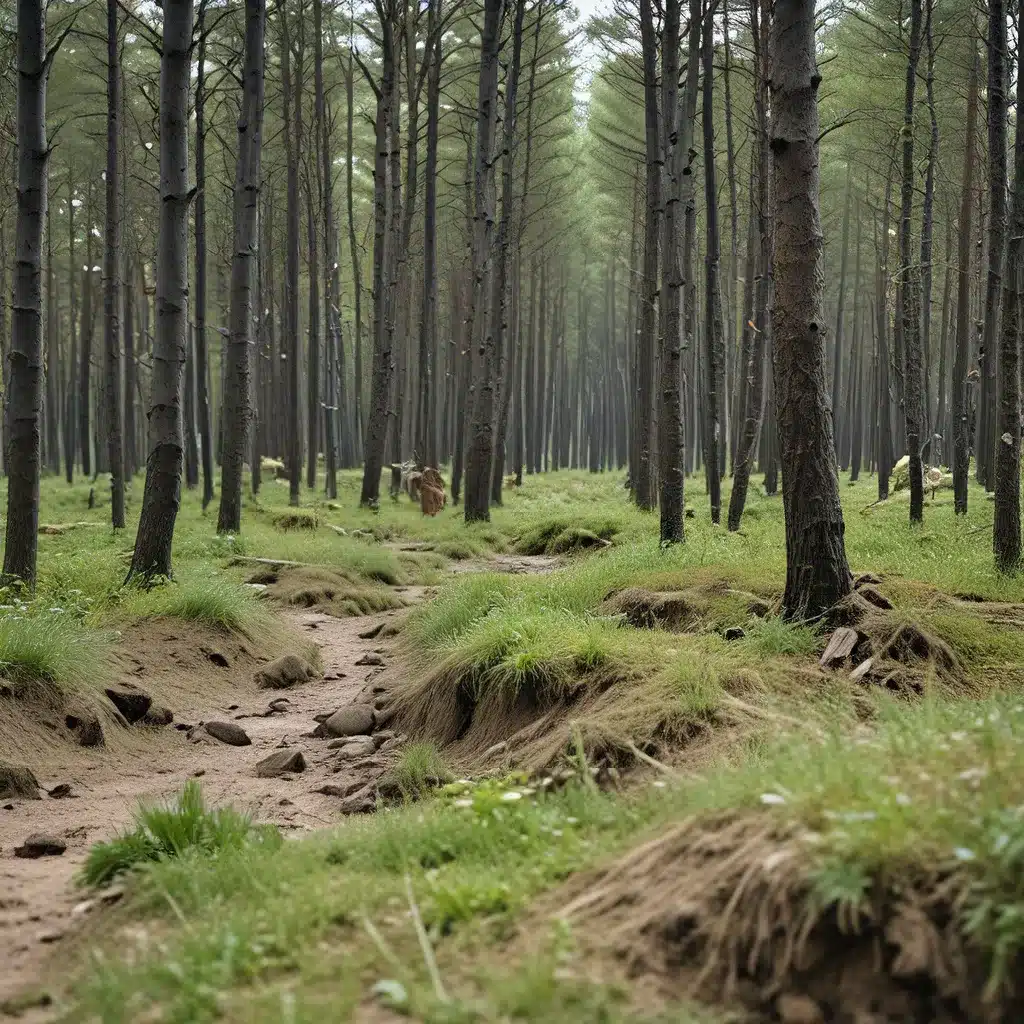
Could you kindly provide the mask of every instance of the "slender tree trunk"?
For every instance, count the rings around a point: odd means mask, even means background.
[[[354,70],[352,43],[350,38],[349,58],[346,79],[346,199],[350,256],[353,276],[354,342],[353,422],[354,434],[353,452],[357,457],[362,455],[366,425],[363,408],[362,311],[361,256],[357,242],[354,214],[353,158]]]
[[[786,530],[787,578],[782,610],[787,619],[816,619],[851,590],[852,580],[845,553],[844,529],[825,380],[823,240],[819,214],[819,186],[817,89],[821,79],[815,61],[813,0],[776,0],[771,45],[772,119],[770,141],[776,209],[786,212],[775,223],[774,280],[774,362]]]
[[[496,330],[501,313],[499,296],[497,306],[491,293],[492,280],[497,276],[494,266],[495,193],[493,141],[497,112],[500,39],[505,0],[485,0],[480,65],[475,181],[473,331],[481,340],[474,373],[472,413],[466,463],[464,514],[466,522],[488,520],[491,459],[494,451],[494,415],[498,345],[500,330]]]
[[[513,377],[509,369],[514,363],[512,351],[516,335],[510,330],[511,304],[514,299],[512,287],[512,253],[517,241],[513,188],[514,180],[514,159],[518,128],[516,117],[518,88],[520,75],[523,27],[526,0],[515,0],[512,43],[513,49],[511,63],[506,74],[502,148],[502,182],[501,215],[496,242],[497,263],[493,277],[491,298],[497,363],[496,390],[498,397],[493,449],[490,460],[488,485],[492,502],[500,505],[502,501],[502,484],[505,465],[506,438]]]
[[[887,500],[889,493],[889,480],[893,465],[893,453],[890,373],[891,362],[888,340],[887,288],[888,280],[889,233],[893,171],[892,163],[887,176],[881,229],[880,260],[878,269],[876,295],[876,308],[878,347],[878,387],[877,470],[878,500]]]
[[[47,203],[46,216],[47,262],[46,273],[46,322],[47,346],[45,396],[46,462],[50,472],[56,476],[60,471],[60,380],[59,329],[53,257],[53,237],[51,223],[52,204]]]
[[[124,388],[123,392],[124,460],[124,471],[126,479],[130,482],[138,467],[138,461],[136,441],[136,420],[135,391],[137,384],[137,374],[135,340],[135,310],[134,265],[130,256],[125,260],[124,275],[125,284],[124,301]]]
[[[1014,182],[1003,291],[1003,317],[999,348],[999,402],[994,476],[995,502],[993,541],[996,567],[1000,572],[1009,573],[1019,570],[1021,558],[1020,467],[1021,453],[1020,305],[1021,297],[1022,244],[1024,240],[1024,131],[1017,129],[1014,154]],[[1018,93],[1017,114],[1023,112]]]
[[[759,9],[759,0],[751,0],[751,29],[754,57],[754,115],[752,167],[743,333],[744,360],[740,371],[747,379],[741,390],[743,397],[743,423],[737,449],[727,523],[729,531],[739,530],[747,496],[764,401],[765,355],[769,326],[768,307],[770,297],[772,241],[769,177],[771,164],[768,146],[768,76],[765,32],[768,28],[768,20]],[[768,420],[767,431],[774,431],[774,421]]]
[[[311,490],[316,489],[318,463],[322,434],[324,406],[321,396],[320,370],[321,356],[320,331],[320,276],[318,227],[315,210],[315,170],[307,164],[306,186],[307,230],[308,319],[307,386],[307,417],[306,486]],[[319,125],[313,124],[314,157],[320,134]],[[316,164],[315,158],[309,163]]]
[[[966,514],[968,503],[968,481],[970,450],[967,387],[968,364],[971,346],[971,321],[970,308],[973,183],[979,95],[980,59],[976,43],[972,33],[971,46],[973,51],[968,90],[967,119],[959,223],[956,346],[953,371],[952,402],[953,444],[954,509],[957,514]]]
[[[442,51],[441,0],[430,0],[428,11],[428,28],[426,45],[428,49],[426,148],[423,244],[424,248],[423,280],[418,343],[419,402],[414,447],[418,466],[436,466],[438,461],[434,424],[436,417],[436,385],[434,377],[434,351],[436,346],[437,290],[437,177]]]
[[[933,439],[939,424],[932,414],[931,393],[931,353],[933,349],[931,338],[931,308],[933,277],[932,265],[935,176],[938,157],[939,131],[934,92],[934,48],[933,15],[936,0],[924,0],[926,6],[924,34],[926,49],[926,95],[930,121],[930,129],[923,205],[921,239],[921,342],[924,365],[923,378],[923,432],[924,450],[933,464],[939,463],[934,454]]]
[[[8,486],[3,578],[21,581],[29,588],[35,588],[38,535],[40,474],[40,423],[42,411],[42,238],[46,218],[49,150],[46,135],[46,90],[49,65],[45,40],[45,15],[42,0],[17,0],[17,136],[18,146],[16,235],[12,330],[9,354],[8,435],[6,458]]]
[[[107,129],[105,271],[105,339],[106,385],[105,389],[108,457],[111,481],[111,512],[113,529],[120,529],[125,527],[125,498],[122,442],[121,407],[121,242],[122,231],[119,147],[121,104],[121,82],[118,20],[119,10],[117,0],[107,0],[108,67],[107,72]]]
[[[637,340],[637,397],[635,423],[638,462],[631,472],[637,504],[642,510],[653,511],[657,499],[653,445],[653,402],[657,319],[656,312],[659,285],[658,262],[659,231],[658,218],[661,207],[661,182],[663,153],[658,103],[657,43],[652,0],[640,0],[640,22],[643,59],[646,183],[642,276],[639,325]]]
[[[723,394],[723,356],[724,342],[719,278],[720,268],[720,241],[719,236],[713,113],[713,17],[709,14],[705,21],[703,33],[703,99],[702,114],[704,151],[706,240],[705,341],[706,362],[705,421],[704,449],[712,522],[719,523],[721,512],[721,474],[720,399]]]
[[[218,532],[238,532],[241,527],[242,470],[249,438],[251,407],[252,290],[255,257],[258,245],[262,128],[264,100],[264,58],[265,0],[245,0],[245,43],[241,103],[237,125],[238,150],[233,201],[234,242],[233,247],[228,341],[225,354],[224,442]]]
[[[94,330],[92,297],[93,261],[92,226],[94,213],[92,199],[92,180],[87,184],[86,201],[86,268],[83,272],[83,298],[81,311],[80,352],[78,403],[79,440],[81,447],[82,475],[92,477],[92,441],[90,429],[91,375],[92,349]]]
[[[198,24],[199,38],[195,112],[196,126],[196,160],[195,245],[196,252],[194,325],[196,406],[203,484],[202,506],[205,510],[214,498],[213,477],[213,436],[209,389],[208,353],[206,331],[207,289],[206,200],[205,117],[206,93],[205,61],[206,47],[206,30],[201,12]]]
[[[841,244],[840,272],[839,276],[835,334],[833,348],[833,368],[831,400],[834,439],[838,461],[841,445],[841,426],[840,421],[842,352],[846,282],[848,262],[850,218],[852,191],[851,187],[852,165],[847,161],[847,167]]]
[[[993,490],[997,413],[996,374],[1003,264],[1006,248],[1006,222],[1007,72],[1007,20],[1004,0],[989,0],[987,109],[988,113],[988,175],[989,207],[988,262],[982,343],[978,425],[975,449],[978,481],[988,490]]]
[[[914,107],[915,89],[921,42],[922,0],[911,0],[911,19],[908,62],[907,63],[902,155],[900,238],[899,252],[902,305],[902,348],[904,356],[904,406],[907,451],[909,455],[910,519],[911,523],[923,521],[922,421],[924,409],[922,379],[922,362],[919,309],[920,287],[911,252],[914,185]]]
[[[389,265],[388,210],[387,184],[392,106],[395,101],[394,0],[383,0],[379,9],[382,46],[381,83],[377,91],[374,186],[373,321],[374,347],[370,407],[364,447],[364,470],[360,504],[375,507],[379,500],[380,477],[383,466],[388,424],[388,407],[392,369],[391,334],[387,329],[386,316],[388,284],[386,272]]]
[[[159,124],[160,152],[160,191],[156,296],[157,320],[154,344],[149,421],[149,452],[144,497],[129,578],[140,577],[147,582],[172,575],[171,553],[175,522],[179,507],[183,453],[181,388],[188,320],[188,208],[192,198],[188,183],[188,106],[190,59],[193,24],[192,0],[164,5]]]
[[[74,175],[73,168],[69,168],[68,199],[69,256],[68,263],[68,283],[69,301],[68,330],[70,337],[68,368],[68,378],[65,389],[64,434],[65,478],[69,485],[73,483],[75,456],[77,448],[75,430],[77,419],[75,369],[78,363],[77,307],[75,282],[77,274],[77,267],[75,255],[75,210]]]

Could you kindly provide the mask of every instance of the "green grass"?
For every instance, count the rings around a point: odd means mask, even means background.
[[[175,804],[168,806],[142,806],[135,812],[135,828],[107,842],[98,843],[91,848],[80,875],[81,884],[92,887],[104,887],[123,874],[167,859],[200,856],[212,860],[230,851],[236,852],[253,843],[265,844],[269,849],[276,849],[281,842],[276,830],[254,825],[250,818],[230,808],[212,809],[207,807],[199,784],[193,780],[187,783]]]
[[[396,787],[405,799],[415,799],[424,796],[434,788],[451,780],[452,774],[440,750],[432,742],[416,742],[402,747],[397,763],[389,770],[387,780]]]
[[[98,690],[110,679],[112,672],[110,657],[113,639],[108,632],[87,627],[69,614],[44,610],[34,612],[30,608],[19,614],[16,609],[7,611],[0,619],[0,677],[12,684],[15,692],[36,682],[52,684],[63,692],[70,693],[80,690]]]

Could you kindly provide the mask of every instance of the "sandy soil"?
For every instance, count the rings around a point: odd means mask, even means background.
[[[174,705],[175,722],[237,721],[251,737],[252,746],[234,747],[210,739],[196,744],[172,726],[153,732],[142,753],[109,749],[86,759],[79,750],[56,751],[43,769],[31,763],[44,790],[70,783],[72,796],[59,799],[5,801],[0,809],[0,1003],[40,983],[46,963],[58,953],[59,945],[96,905],[96,899],[73,884],[91,844],[109,837],[128,824],[138,801],[156,801],[175,794],[189,778],[200,777],[208,800],[247,809],[258,821],[275,823],[285,830],[314,830],[337,822],[339,799],[312,792],[327,782],[338,784],[348,781],[324,739],[309,738],[317,714],[331,712],[352,701],[380,669],[355,665],[367,653],[380,651],[387,662],[389,641],[358,636],[403,614],[394,612],[341,620],[317,612],[301,612],[288,617],[320,647],[325,678],[285,690],[256,690],[248,670],[226,682],[218,701],[207,703],[195,695],[191,704]],[[304,773],[286,778],[257,779],[253,765],[276,749],[285,746],[302,750],[308,766]],[[16,858],[12,851],[34,832],[58,836],[68,844],[65,855],[34,860]],[[263,717],[269,701],[281,696],[289,701],[284,712]],[[406,600],[419,598],[418,588],[407,589]],[[145,675],[132,678],[145,688]]]

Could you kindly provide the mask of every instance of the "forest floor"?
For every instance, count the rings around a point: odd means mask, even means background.
[[[925,527],[911,529],[903,496],[873,506],[873,479],[843,488],[849,556],[859,589],[825,624],[789,625],[776,616],[784,572],[781,499],[754,494],[738,535],[711,526],[700,482],[690,481],[687,544],[662,552],[655,519],[629,506],[620,474],[529,477],[487,524],[466,528],[451,507],[431,521],[403,498],[374,514],[356,509],[357,475],[344,474],[340,499],[288,510],[286,489],[269,480],[235,538],[217,538],[194,493],[186,495],[176,538],[176,582],[146,593],[121,586],[132,534],[111,535],[102,499],[89,508],[87,487],[45,480],[38,596],[5,595],[0,639],[0,1019],[90,1021],[435,1021],[951,1022],[1021,1020],[1015,977],[1024,942],[1024,583],[994,574],[990,550],[991,502],[974,489],[968,517],[955,519],[948,491],[927,502]],[[42,799],[3,792],[5,764],[30,768]],[[139,692],[173,713],[173,724],[129,724]],[[64,852],[32,859],[18,851],[35,832]],[[81,746],[95,723],[104,745]],[[299,673],[278,672],[284,654]]]

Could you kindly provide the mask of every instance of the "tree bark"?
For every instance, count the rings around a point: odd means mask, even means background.
[[[500,300],[496,309],[490,291],[495,272],[493,261],[495,218],[495,183],[493,143],[497,112],[499,57],[504,0],[485,0],[480,65],[475,176],[473,331],[481,340],[473,375],[473,405],[466,462],[464,513],[466,522],[489,520],[490,468],[494,445],[494,418],[497,352],[497,323],[501,315]]]
[[[68,230],[69,234],[68,283],[69,302],[68,329],[70,339],[68,366],[68,377],[65,390],[64,417],[64,443],[65,479],[70,486],[73,482],[76,449],[77,449],[75,432],[77,420],[75,373],[78,357],[77,315],[75,281],[77,276],[75,253],[75,206],[74,177],[73,168],[69,168],[68,197]]]
[[[258,242],[264,78],[265,0],[245,0],[245,46],[242,79],[242,97],[237,126],[238,149],[233,200],[234,241],[233,246],[228,340],[225,353],[224,440],[218,532],[238,532],[241,527],[242,471],[249,437],[251,414],[252,283]]]
[[[905,102],[902,141],[901,207],[899,245],[902,323],[902,349],[904,357],[904,411],[907,452],[909,456],[910,523],[923,522],[922,422],[924,406],[922,388],[922,360],[919,311],[920,287],[911,252],[914,185],[914,113],[915,89],[921,42],[922,0],[911,0],[909,52],[906,73]]]
[[[195,356],[195,392],[203,486],[202,506],[205,511],[213,498],[213,436],[209,389],[208,350],[206,337],[207,279],[206,208],[206,126],[205,121],[206,91],[205,57],[206,53],[206,32],[201,4],[198,26],[199,38],[195,109],[196,127],[196,161],[195,242],[196,255],[194,328]]]
[[[105,390],[108,458],[111,483],[111,513],[113,529],[120,529],[125,527],[125,496],[122,440],[121,359],[121,246],[122,224],[119,147],[121,104],[121,81],[118,18],[119,10],[117,0],[107,0],[107,102],[107,144],[105,233],[105,357],[106,381]]]
[[[817,89],[821,79],[815,63],[814,0],[776,0],[771,45],[772,120],[770,137],[776,217],[774,241],[774,373],[777,403],[786,533],[787,575],[782,614],[789,619],[815,619],[852,590],[852,580],[846,557],[828,396],[825,388],[824,293],[823,241],[819,213],[819,186]]]
[[[188,183],[188,103],[193,16],[192,0],[164,5],[160,93],[160,195],[156,295],[157,321],[154,343],[149,422],[149,451],[143,504],[129,576],[148,582],[172,576],[171,554],[175,522],[179,507],[183,453],[181,387],[188,321],[188,208],[192,198]]]
[[[713,114],[713,17],[708,13],[703,32],[703,98],[702,115],[704,154],[706,246],[705,259],[705,341],[706,365],[704,450],[712,523],[719,524],[721,515],[721,463],[722,451],[720,399],[723,395],[724,338],[719,277],[720,273],[720,249]]]
[[[374,343],[370,406],[364,446],[364,468],[360,504],[375,507],[379,500],[380,476],[383,466],[388,424],[388,408],[392,371],[391,332],[387,330],[388,270],[389,265],[388,200],[387,185],[392,107],[396,100],[394,36],[395,0],[375,0],[381,27],[382,58],[380,87],[370,81],[377,95],[375,127],[373,295],[373,325]]]
[[[658,98],[657,45],[652,0],[640,0],[640,19],[643,73],[646,181],[642,276],[637,344],[637,366],[635,423],[637,464],[630,469],[636,501],[641,510],[653,511],[657,499],[653,445],[653,402],[657,321],[656,311],[659,283],[659,214],[661,207],[661,181],[663,153]]]
[[[35,586],[38,536],[40,472],[40,424],[42,409],[42,237],[46,217],[49,149],[46,136],[46,91],[49,63],[45,40],[45,17],[43,0],[17,0],[17,56],[18,78],[16,127],[18,144],[17,205],[12,330],[9,354],[8,437],[6,464],[8,476],[7,510],[3,576],[8,581],[18,580],[31,589]]]
[[[362,316],[362,291],[361,256],[357,242],[354,214],[353,160],[354,70],[352,43],[350,38],[350,50],[346,78],[346,100],[347,106],[346,129],[346,199],[350,256],[353,278],[354,335],[353,398],[352,426],[354,435],[352,448],[354,457],[361,457],[366,425],[363,405]]]
[[[1005,574],[1019,570],[1021,558],[1020,468],[1021,448],[1021,389],[1019,347],[1022,253],[1024,238],[1024,131],[1017,129],[1014,157],[1014,183],[1003,289],[1003,315],[999,349],[999,401],[994,481],[995,499],[993,542],[996,568]],[[1018,117],[1022,110],[1018,92],[1017,111]]]
[[[988,7],[988,178],[989,206],[988,261],[982,342],[979,411],[975,451],[978,481],[988,490],[993,490],[997,410],[996,382],[997,348],[1003,268],[1006,246],[1006,162],[1007,130],[1007,26],[1005,0],[989,0]]]
[[[969,427],[967,393],[967,378],[971,339],[970,293],[971,289],[970,268],[972,233],[974,153],[979,96],[980,56],[972,33],[971,45],[973,53],[968,88],[967,118],[959,225],[956,342],[953,372],[952,395],[954,508],[957,514],[966,514],[968,505],[969,441]]]
[[[86,214],[86,266],[83,272],[83,291],[81,313],[79,372],[78,379],[78,424],[81,461],[83,476],[92,477],[92,441],[90,429],[91,377],[92,348],[94,334],[93,311],[93,250],[91,226],[93,222],[92,184],[90,179],[87,185],[85,206]]]

